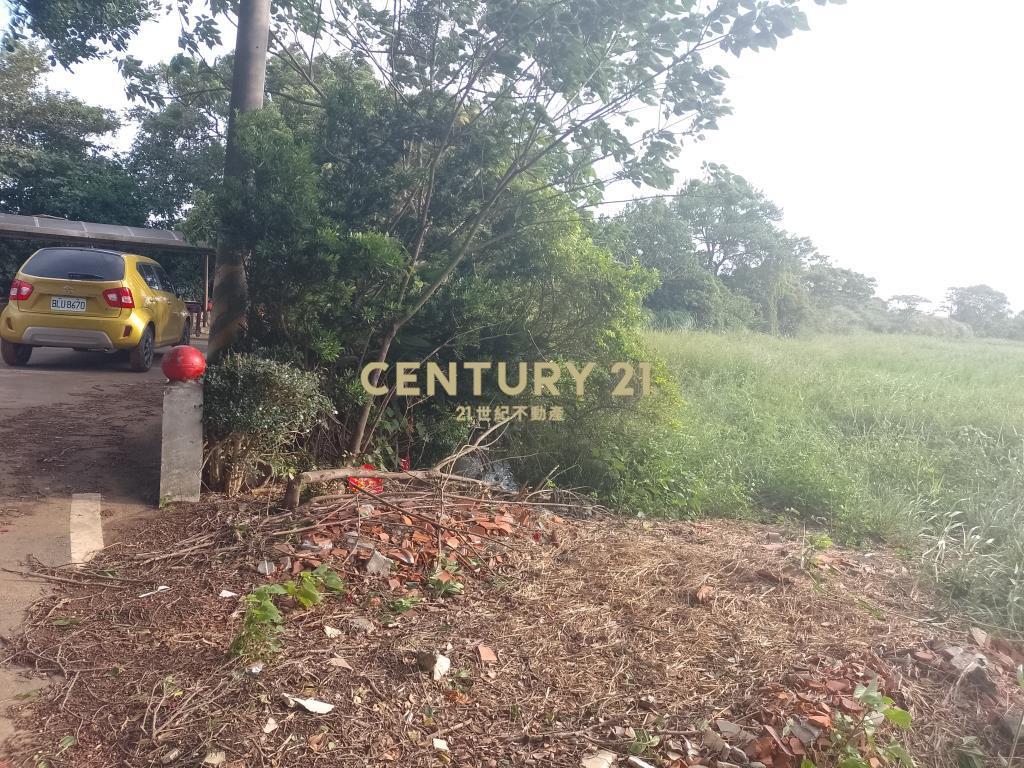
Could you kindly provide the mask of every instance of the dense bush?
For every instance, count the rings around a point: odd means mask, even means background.
[[[471,437],[474,425],[456,420],[458,406],[561,405],[567,415],[561,424],[516,424],[500,447],[507,453],[531,458],[516,462],[522,481],[541,478],[558,464],[562,482],[595,490],[607,499],[630,497],[629,508],[650,508],[650,493],[636,491],[650,477],[666,474],[650,439],[671,416],[671,410],[608,395],[614,383],[593,377],[583,400],[564,389],[558,398],[508,398],[498,392],[492,376],[483,394],[474,397],[468,380],[459,381],[459,396],[401,397],[392,393],[376,399],[358,456],[352,456],[348,441],[366,397],[358,374],[379,345],[381,321],[395,311],[407,275],[417,287],[423,278],[408,271],[408,244],[377,227],[394,207],[371,177],[388,169],[358,166],[341,173],[336,151],[329,162],[317,162],[330,146],[357,147],[349,133],[362,130],[361,109],[396,109],[394,104],[377,102],[372,81],[353,92],[350,82],[362,82],[356,71],[333,95],[339,102],[331,122],[311,124],[269,108],[240,122],[244,156],[251,165],[250,185],[232,199],[204,199],[192,212],[193,236],[210,238],[202,229],[212,205],[229,205],[252,248],[249,264],[251,304],[243,346],[321,373],[323,389],[339,417],[300,442],[323,466],[368,461],[381,467],[396,467],[403,457],[420,467],[443,458]],[[470,361],[517,362],[593,362],[606,373],[618,361],[642,362],[649,357],[640,339],[643,297],[657,285],[650,269],[621,263],[594,241],[579,213],[565,200],[545,200],[540,207],[535,197],[524,201],[516,220],[494,222],[487,251],[463,262],[437,294],[395,337],[387,361],[432,361],[442,365]],[[457,226],[460,212],[455,204],[437,207],[434,231]],[[349,188],[361,174],[372,193],[339,210],[337,201],[355,193]],[[437,180],[445,194],[463,192],[463,180],[457,175]],[[444,250],[425,252],[424,258],[443,260]],[[674,386],[663,378],[660,389],[670,397]],[[374,140],[401,142],[385,131]],[[373,162],[383,162],[390,154],[382,151]],[[442,250],[445,241],[427,244]]]
[[[207,446],[207,479],[212,487],[233,495],[256,476],[287,472],[288,455],[297,438],[307,433],[331,412],[331,404],[320,391],[319,377],[313,373],[300,370],[291,365],[244,354],[233,354],[209,368],[204,379],[204,423]]]

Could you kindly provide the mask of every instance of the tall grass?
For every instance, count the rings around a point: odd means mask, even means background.
[[[685,492],[681,505],[690,513],[741,516],[785,515],[819,523],[843,540],[887,539],[921,553],[925,563],[955,596],[991,613],[1001,623],[1024,631],[1024,345],[1010,342],[871,335],[783,339],[761,336],[676,332],[651,334],[651,340],[678,377],[685,400],[675,447]]]

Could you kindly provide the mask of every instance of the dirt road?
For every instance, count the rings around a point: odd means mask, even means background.
[[[65,564],[97,546],[115,542],[120,527],[156,512],[159,477],[162,381],[158,357],[150,373],[130,373],[127,363],[101,353],[76,353],[70,350],[35,349],[30,365],[24,368],[0,367],[0,569],[31,570],[31,558],[48,565]],[[0,638],[17,633],[26,609],[46,585],[0,570]],[[12,732],[13,724],[1,714],[16,697],[44,685],[45,679],[28,677],[21,671],[0,667],[0,745]],[[31,725],[19,722],[19,729],[30,730]],[[0,660],[6,654],[0,644]]]

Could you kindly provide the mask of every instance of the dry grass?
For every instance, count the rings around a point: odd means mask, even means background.
[[[252,567],[275,539],[270,533],[296,523],[285,517],[264,517],[252,502],[178,510],[144,533],[148,548],[172,553],[205,542],[191,553],[155,561],[131,544],[105,554],[84,572],[60,575],[83,584],[60,583],[58,593],[38,604],[17,659],[65,676],[25,710],[38,734],[19,751],[28,764],[44,755],[54,767],[199,765],[205,757],[223,750],[227,766],[572,766],[599,747],[626,756],[645,732],[662,740],[643,755],[651,765],[666,765],[717,717],[741,724],[770,746],[767,724],[781,734],[787,717],[837,709],[843,697],[822,688],[827,681],[881,679],[887,692],[914,714],[914,727],[903,739],[922,766],[948,765],[961,736],[979,736],[990,750],[1007,749],[990,727],[991,714],[1007,711],[1017,695],[1012,669],[994,664],[987,673],[998,689],[987,694],[940,663],[919,662],[909,654],[945,642],[968,643],[967,627],[949,614],[898,560],[884,553],[814,552],[797,536],[783,539],[753,524],[564,520],[530,509],[515,536],[484,541],[479,578],[466,578],[465,595],[427,600],[395,618],[388,603],[408,590],[358,576],[358,559],[342,558],[333,564],[348,575],[349,594],[308,610],[291,607],[282,637],[284,649],[255,676],[226,652],[241,623],[238,600],[217,598],[223,588],[244,594],[264,580]],[[437,683],[416,664],[420,652],[442,652],[452,659],[452,672]],[[335,705],[327,715],[288,708],[283,694],[312,697]],[[497,664],[481,664],[480,644],[496,651]],[[367,634],[350,623],[361,617],[374,622]],[[159,585],[172,589],[149,597],[137,597]],[[446,739],[450,754],[435,751],[437,738]],[[794,760],[775,749],[776,767]],[[714,765],[707,753],[686,762]],[[62,737],[76,742],[57,756]],[[323,625],[344,630],[329,640]],[[328,663],[340,656],[352,670]],[[246,520],[250,535],[234,534]]]

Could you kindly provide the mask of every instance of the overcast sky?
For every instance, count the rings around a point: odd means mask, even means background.
[[[733,76],[727,90],[735,111],[707,141],[688,146],[680,163],[681,177],[697,175],[703,160],[724,163],[753,182],[785,210],[785,227],[810,238],[837,263],[878,278],[880,296],[914,292],[940,302],[948,286],[987,283],[1009,295],[1016,310],[1024,309],[1024,247],[1016,226],[1024,219],[1024,113],[1021,103],[1020,29],[1024,29],[1024,0],[973,0],[970,6],[951,0],[850,0],[848,5],[820,8],[808,2],[812,30],[782,41],[779,48],[724,61]],[[54,71],[50,83],[88,101],[122,110],[126,104],[119,75],[110,62],[94,62],[78,66],[75,72]],[[177,21],[168,19],[148,25],[130,51],[149,63],[176,53]]]

